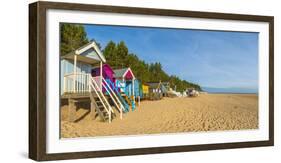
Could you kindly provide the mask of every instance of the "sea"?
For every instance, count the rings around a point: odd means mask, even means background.
[[[244,88],[220,88],[206,87],[201,88],[203,89],[203,91],[210,93],[214,93],[221,94],[219,93],[234,94],[258,94],[258,89]]]

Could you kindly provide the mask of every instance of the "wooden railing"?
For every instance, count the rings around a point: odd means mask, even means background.
[[[89,90],[90,85],[91,74],[87,73],[70,73],[65,75],[64,76],[64,81],[63,79],[64,84],[63,85],[63,93],[87,93],[91,90]],[[99,76],[97,77],[93,77],[96,82],[100,88],[101,84],[101,81]]]
[[[90,92],[93,92],[91,91],[95,92],[95,93],[100,100],[107,113],[109,116],[109,122],[111,122],[111,117],[112,119],[111,113],[115,113],[114,112],[111,106],[108,102],[104,95],[103,95],[102,91],[96,81],[95,78],[91,78],[90,83]]]
[[[117,96],[116,95],[115,93],[105,79],[102,77],[102,81],[103,81],[102,85],[105,89],[107,93],[108,93],[112,100],[115,106],[116,106],[120,113],[120,119],[122,119],[122,118],[124,107]]]
[[[90,93],[94,92],[100,100],[101,101],[103,106],[106,110],[106,111],[109,116],[109,122],[111,122],[111,113],[115,113],[114,112],[104,95],[102,90],[106,91],[119,111],[120,112],[120,116],[121,120],[122,118],[124,107],[115,93],[110,86],[103,77],[98,76],[96,77],[92,77],[91,74],[87,73],[72,73],[64,75],[63,93]]]

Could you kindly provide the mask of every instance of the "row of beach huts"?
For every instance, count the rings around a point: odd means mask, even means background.
[[[130,67],[119,69],[113,69],[110,65],[106,63],[106,59],[98,47],[95,42],[91,42],[61,57],[60,76],[61,85],[60,86],[61,99],[68,100],[69,116],[69,121],[75,121],[75,114],[78,102],[89,101],[93,117],[99,116],[104,121],[111,122],[116,115],[116,110],[119,114],[121,119],[123,118],[123,114],[129,112],[130,110],[134,111],[143,99],[154,100],[159,100],[166,96],[177,96],[177,93],[173,93],[168,82],[158,81],[160,82],[153,82],[141,83],[141,81],[136,78]]]

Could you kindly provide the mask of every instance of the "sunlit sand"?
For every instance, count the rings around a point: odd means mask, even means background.
[[[252,94],[204,94],[193,98],[188,97],[164,98],[158,101],[141,101],[140,105],[135,111],[131,111],[124,115],[122,120],[118,117],[113,119],[112,123],[102,122],[99,118],[93,119],[89,113],[88,107],[80,107],[76,113],[76,122],[68,122],[67,119],[68,112],[67,105],[61,106],[61,137],[65,138],[82,137],[87,137],[104,136],[149,134],[170,133],[205,131],[239,130],[250,129],[258,129],[258,95]]]

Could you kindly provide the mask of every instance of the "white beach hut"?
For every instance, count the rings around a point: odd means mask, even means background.
[[[61,68],[60,72],[61,84],[61,95],[69,93],[85,93],[89,92],[89,83],[88,81],[91,74],[91,71],[93,67],[99,66],[102,74],[102,66],[106,61],[105,57],[103,55],[98,47],[95,42],[91,42],[61,57]],[[101,77],[97,82],[100,86],[102,81]]]
[[[69,116],[70,121],[74,121],[74,113],[76,109],[76,103],[87,100],[91,102],[91,109],[93,113],[97,112],[100,117],[104,120],[111,122],[112,116],[114,112],[108,99],[111,99],[116,107],[120,113],[120,117],[122,120],[122,114],[124,107],[118,98],[115,93],[108,84],[103,77],[103,65],[106,61],[104,56],[94,41],[87,44],[61,57],[60,66],[61,95],[61,99],[68,99],[69,109]],[[98,76],[92,76],[92,69],[98,67],[99,67],[100,72]],[[103,94],[103,90],[107,91],[107,95]]]

